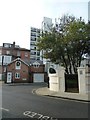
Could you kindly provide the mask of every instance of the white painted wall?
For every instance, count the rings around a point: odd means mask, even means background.
[[[90,0],[88,3],[88,19],[90,22]]]
[[[54,69],[56,70],[56,74],[50,74],[49,72],[49,82],[50,88],[49,89],[53,91],[58,91],[65,92],[65,78],[64,74],[65,72],[65,68],[60,66],[56,67],[58,69]]]
[[[79,67],[78,70],[78,75],[79,89],[79,93],[84,94],[89,94],[90,92],[90,67],[89,69],[87,65],[86,67]]]

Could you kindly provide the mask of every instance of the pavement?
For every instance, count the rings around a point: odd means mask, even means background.
[[[77,93],[63,92],[58,91],[60,92],[51,91],[48,87],[43,87],[41,88],[40,88],[35,91],[37,93],[35,94],[42,95],[52,97],[62,98],[65,99],[74,100],[81,101],[90,102],[90,96],[89,98],[90,94],[83,94]]]

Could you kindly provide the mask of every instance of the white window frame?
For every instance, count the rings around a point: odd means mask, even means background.
[[[10,52],[8,49],[6,52],[7,55],[11,53]]]
[[[20,73],[15,73],[15,79],[20,79]]]
[[[40,64],[37,63],[33,63],[34,68],[39,68]]]
[[[2,50],[0,50],[0,55],[2,55]]]
[[[2,65],[2,57],[4,57],[0,55],[0,65]]]
[[[0,72],[0,80],[2,80],[2,74]]]
[[[25,57],[28,57],[28,53],[26,51],[25,53]]]
[[[16,69],[21,69],[21,66],[21,62],[20,62],[21,61],[16,61],[15,66]],[[20,63],[20,65],[18,67],[17,64],[19,62]]]
[[[34,68],[39,68],[39,65],[38,64],[34,64]]]
[[[4,68],[4,72],[6,72],[6,65]]]
[[[12,58],[12,56],[4,55],[3,58],[4,56],[3,65],[9,64],[11,62]]]

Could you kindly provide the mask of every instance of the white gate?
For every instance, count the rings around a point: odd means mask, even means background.
[[[8,72],[7,75],[7,83],[11,83],[12,81],[12,72]]]

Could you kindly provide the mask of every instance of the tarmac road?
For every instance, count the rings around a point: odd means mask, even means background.
[[[3,84],[2,89],[2,107],[0,108],[2,111],[2,118],[27,118],[31,119],[32,118],[36,118],[40,120],[47,120],[57,118],[88,118],[88,103],[73,101],[69,100],[65,100],[57,98],[53,98],[41,96],[35,94],[35,90],[41,87],[43,87],[47,85],[43,83],[37,83],[39,84],[33,83],[33,84],[17,85],[19,84],[15,85]]]

